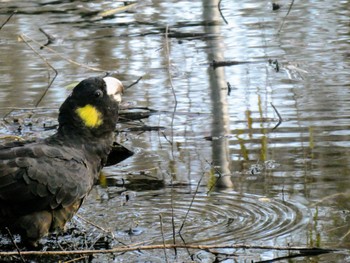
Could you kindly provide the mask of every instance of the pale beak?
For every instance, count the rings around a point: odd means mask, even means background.
[[[115,100],[120,103],[122,100],[122,95],[124,91],[124,89],[123,85],[120,80],[117,79],[112,77],[106,77],[102,79],[105,81],[107,89],[107,94],[113,97],[114,99]]]

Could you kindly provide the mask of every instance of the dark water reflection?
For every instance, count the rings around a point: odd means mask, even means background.
[[[350,136],[349,51],[349,2],[296,1],[282,29],[278,31],[291,1],[280,1],[281,9],[273,12],[269,2],[246,0],[234,4],[229,1],[221,1],[222,11],[229,24],[224,23],[217,8],[218,1],[140,1],[136,8],[102,19],[97,12],[122,6],[119,1],[0,1],[0,20],[4,21],[15,9],[18,13],[0,30],[0,112],[3,117],[14,108],[34,108],[48,84],[48,67],[31,49],[18,39],[18,34],[24,34],[44,45],[48,39],[39,31],[39,26],[55,37],[55,42],[48,46],[62,55],[86,66],[102,69],[102,72],[75,65],[46,49],[38,50],[58,72],[58,76],[36,111],[14,111],[7,116],[7,120],[18,118],[23,119],[21,136],[45,136],[53,131],[42,132],[42,124],[54,124],[55,111],[69,92],[68,86],[88,76],[103,75],[105,71],[116,72],[127,86],[142,75],[142,81],[128,90],[124,99],[125,107],[147,107],[159,111],[143,121],[130,121],[118,125],[120,142],[135,151],[135,155],[117,166],[105,169],[109,187],[96,189],[80,212],[87,218],[115,231],[115,235],[125,243],[160,243],[162,239],[159,216],[162,214],[164,237],[168,243],[172,241],[172,216],[178,230],[188,213],[182,233],[185,242],[210,244],[227,243],[336,247],[348,248],[350,240],[348,190],[350,185],[348,148]],[[275,252],[235,251],[234,259],[240,262],[268,259],[284,254]],[[119,256],[118,260],[127,262],[130,256],[135,260],[161,262],[163,255],[148,251],[142,254],[134,253]],[[214,69],[209,65],[214,60],[234,60],[248,63]],[[166,127],[160,130],[131,132],[127,130],[141,125]],[[17,126],[4,123],[1,128],[2,135],[18,134]],[[166,52],[164,34],[169,26],[170,66]],[[282,125],[273,130],[279,119],[270,103],[276,106],[283,119]],[[329,262],[330,256],[318,256],[316,262]],[[124,201],[126,189],[133,197],[125,205]],[[187,261],[189,257],[186,252],[179,254],[180,260]],[[340,262],[346,261],[346,256],[331,255]],[[133,227],[139,232],[135,235],[124,232]],[[270,63],[269,59],[278,61],[279,71]],[[169,72],[171,77],[176,98],[171,87]],[[232,86],[228,93],[227,82]]]

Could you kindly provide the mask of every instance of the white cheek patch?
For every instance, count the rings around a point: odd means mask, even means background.
[[[107,89],[107,94],[113,97],[117,102],[121,102],[122,98],[122,94],[124,90],[124,88],[122,84],[118,79],[111,77],[106,77],[102,79],[105,81]]]

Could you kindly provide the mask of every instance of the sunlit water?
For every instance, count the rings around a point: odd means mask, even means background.
[[[273,11],[270,2],[245,0],[235,3],[223,0],[220,8],[228,24],[225,23],[218,10],[218,1],[140,1],[136,8],[102,19],[96,13],[121,6],[119,1],[70,2],[66,1],[0,1],[0,21],[4,21],[14,10],[18,11],[0,31],[0,113],[11,123],[14,118],[19,119],[23,129],[18,133],[18,126],[5,123],[0,127],[2,135],[15,134],[27,137],[46,136],[53,131],[42,132],[41,126],[55,124],[55,111],[69,93],[69,86],[86,77],[104,75],[105,71],[114,72],[127,86],[142,76],[142,81],[126,91],[123,108],[146,107],[158,111],[142,121],[129,121],[118,125],[120,142],[134,151],[135,155],[117,166],[105,168],[109,188],[100,188],[92,193],[80,212],[84,217],[113,231],[116,238],[124,244],[156,244],[173,242],[173,224],[178,242],[205,244],[234,244],[238,243],[283,246],[312,246],[348,248],[350,239],[348,194],[349,180],[349,91],[349,5],[347,1],[328,2],[324,1],[296,1],[286,19],[290,1],[280,1],[281,9]],[[239,262],[246,262],[271,259],[286,254],[274,252],[237,251],[233,258]],[[118,260],[163,261],[165,256],[156,251],[118,255]],[[249,62],[213,69],[209,64],[214,60]],[[47,49],[40,49],[36,41],[44,45],[48,39],[39,31],[39,26],[56,39]],[[58,71],[58,76],[41,102],[37,104],[55,73],[42,58]],[[181,249],[178,260],[190,260],[189,254]],[[271,104],[275,106],[282,119],[281,125],[273,130],[279,119]],[[318,262],[329,262],[329,256],[318,256]],[[333,255],[340,263],[347,260],[345,256]],[[153,127],[154,131],[143,131],[143,125]],[[22,41],[20,34],[40,55]],[[125,202],[125,191],[131,195],[131,199]],[[73,64],[68,58],[80,64]],[[137,231],[131,235],[130,229]]]

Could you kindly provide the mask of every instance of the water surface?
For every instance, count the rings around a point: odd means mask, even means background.
[[[139,83],[127,90],[124,99],[124,113],[135,107],[147,107],[156,111],[146,119],[119,123],[118,140],[136,154],[117,166],[105,168],[109,188],[96,188],[80,211],[80,215],[113,232],[116,239],[114,244],[156,244],[173,242],[173,225],[176,230],[176,242],[201,244],[239,244],[341,248],[348,249],[350,239],[348,193],[350,184],[348,151],[350,134],[349,129],[350,104],[349,83],[349,25],[350,7],[348,1],[338,1],[331,4],[325,1],[295,1],[287,18],[290,1],[280,1],[281,9],[273,11],[270,2],[247,0],[236,2],[221,0],[221,10],[227,22],[220,15],[217,1],[138,1],[135,8],[107,17],[98,16],[99,12],[123,6],[117,1],[0,1],[0,21],[4,21],[14,10],[18,11],[0,31],[0,115],[7,118],[1,128],[2,135],[14,134],[26,137],[45,136],[53,131],[42,132],[42,124],[54,124],[58,107],[69,93],[69,86],[86,77],[104,75],[106,71],[115,73],[127,86],[142,77]],[[287,252],[234,250],[225,259],[240,262],[266,260],[287,255]],[[116,257],[117,262],[140,261],[163,262],[165,255],[156,251],[122,253]],[[180,250],[177,256],[179,261],[198,260],[212,258],[213,253]],[[335,254],[293,259],[302,262],[328,262],[332,259],[345,263],[347,255]],[[38,104],[54,74],[42,58],[20,39],[19,34],[59,73],[42,101]],[[245,62],[231,66],[212,68],[212,60]],[[39,28],[55,37],[55,41],[46,48],[40,49],[35,41],[45,45],[47,39]],[[18,118],[21,124],[21,131],[9,123]],[[283,120],[280,126],[273,130],[280,119],[271,104],[275,106]],[[168,251],[169,262],[176,259],[173,251]],[[152,131],[145,130],[144,126],[153,127]]]

